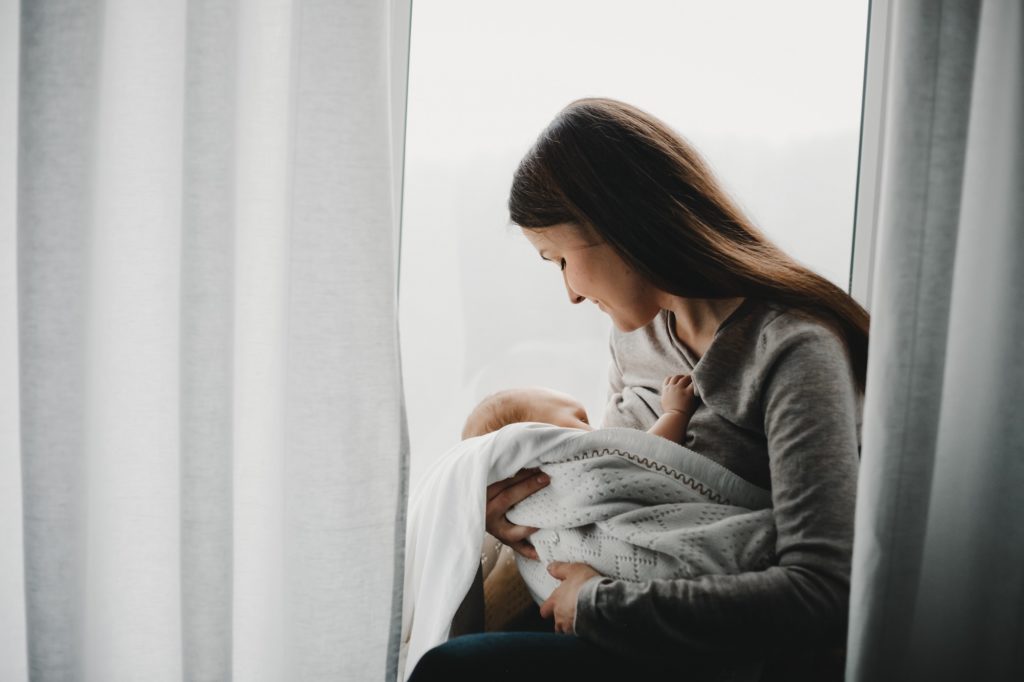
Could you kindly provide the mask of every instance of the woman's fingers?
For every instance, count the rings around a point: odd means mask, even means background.
[[[529,536],[538,530],[537,528],[512,524],[503,516],[487,524],[487,531],[501,542],[509,546],[518,553],[531,558],[537,558],[536,552],[528,540]]]
[[[542,618],[546,619],[551,618],[554,614],[554,600],[550,597],[543,602],[540,606],[539,612]]]
[[[530,536],[538,530],[537,528],[513,524],[506,519],[508,526],[506,529],[505,534],[506,538],[514,543],[518,543],[528,539]]]
[[[535,548],[529,543],[525,541],[514,543],[509,545],[514,551],[530,559],[538,560],[539,556]]]
[[[533,493],[549,484],[550,478],[542,472],[533,474],[505,488],[489,499],[487,506],[488,513],[500,511],[501,516],[510,508]]]
[[[512,477],[495,482],[487,487],[487,497],[488,501],[492,500],[497,495],[507,488],[513,486],[530,477],[538,474],[541,471],[538,469],[523,469],[518,472]]]
[[[525,540],[539,529],[538,528],[514,524],[508,520],[504,514],[488,513],[487,518],[486,531],[504,543],[508,545]]]
[[[487,492],[488,500],[486,507],[486,531],[521,555],[533,559],[538,559],[537,552],[526,539],[538,529],[532,527],[517,525],[509,522],[505,515],[508,509],[535,492],[549,484],[550,478],[538,470],[522,470],[512,477],[488,486]]]
[[[517,553],[531,559],[537,560],[539,557],[534,547],[529,542],[527,538],[539,529],[536,528],[512,524],[503,515],[499,518],[492,519],[487,525],[487,531],[502,542],[510,547]]]

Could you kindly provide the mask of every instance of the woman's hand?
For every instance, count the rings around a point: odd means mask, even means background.
[[[550,481],[549,477],[538,469],[524,469],[511,478],[493,483],[487,489],[487,502],[485,515],[487,532],[522,556],[537,560],[538,554],[527,538],[535,532],[536,528],[512,524],[505,516],[508,509],[535,492],[548,485]]]
[[[589,565],[581,563],[569,563],[554,561],[547,565],[548,572],[554,577],[562,581],[549,597],[540,607],[540,615],[546,619],[554,615],[556,632],[574,634],[574,625],[578,593],[584,583],[591,578],[600,574]]]

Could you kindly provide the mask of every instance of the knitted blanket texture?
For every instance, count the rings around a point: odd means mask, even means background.
[[[411,495],[407,527],[405,589],[403,597],[403,665],[406,678],[425,651],[447,640],[452,620],[479,569],[487,485],[512,476],[522,468],[539,467],[552,478],[550,484],[510,509],[506,517],[513,523],[539,528],[530,538],[541,560],[536,561],[517,556],[517,565],[533,598],[540,604],[560,584],[546,572],[549,561],[585,562],[607,577],[635,581],[692,577],[713,573],[734,573],[761,570],[774,563],[775,534],[770,492],[749,483],[711,460],[671,441],[635,429],[613,428],[585,431],[535,423],[512,424],[494,433],[464,441],[439,459]]]

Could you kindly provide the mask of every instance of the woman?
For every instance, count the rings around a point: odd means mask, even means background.
[[[513,680],[522,674],[521,661],[534,661],[554,679],[571,671],[584,677],[583,660],[596,671],[635,670],[637,665],[695,675],[694,661],[765,656],[771,659],[762,679],[820,679],[841,672],[841,662],[820,653],[841,648],[845,638],[862,397],[866,370],[869,319],[865,310],[839,288],[799,264],[767,240],[726,196],[699,155],[664,123],[632,106],[605,98],[574,101],[555,118],[521,162],[515,174],[509,202],[511,217],[543,258],[559,266],[571,303],[591,301],[612,318],[610,398],[604,425],[648,428],[659,416],[658,390],[665,375],[690,373],[700,401],[684,445],[772,492],[777,564],[762,572],[636,583],[606,579],[584,564],[552,564],[549,572],[562,581],[540,612],[553,620],[555,633],[490,633],[457,638],[427,653],[413,679],[458,679],[461,674],[503,679],[496,671],[509,668]],[[487,531],[523,555],[536,557],[528,539],[533,529],[512,525],[504,517],[510,507],[548,483],[525,472],[488,489]]]

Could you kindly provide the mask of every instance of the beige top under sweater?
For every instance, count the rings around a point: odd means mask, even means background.
[[[684,445],[712,459],[751,482],[771,491],[777,535],[777,565],[759,572],[635,583],[595,577],[578,593],[575,633],[619,654],[677,660],[685,652],[744,652],[802,649],[842,641],[847,617],[862,404],[845,345],[826,325],[794,310],[748,298],[720,325],[712,344],[699,360],[676,338],[672,313],[663,310],[649,325],[632,333],[612,332],[611,345],[610,397],[603,425],[648,429],[661,413],[659,391],[666,375],[691,372],[700,404],[690,423]]]

